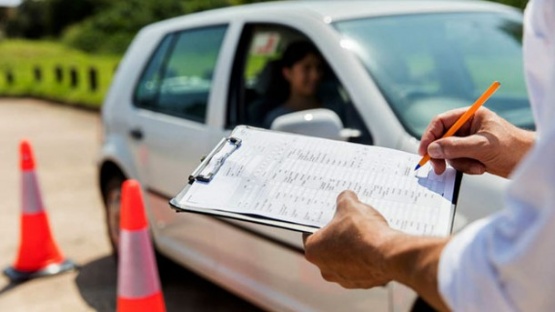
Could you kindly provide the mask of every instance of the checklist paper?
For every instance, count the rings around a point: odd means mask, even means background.
[[[457,172],[450,166],[444,174],[436,175],[429,164],[414,172],[414,167],[420,159],[418,155],[391,149],[276,132],[240,126],[233,131],[232,136],[241,140],[241,146],[232,153],[226,152],[225,161],[216,157],[221,166],[210,182],[196,181],[186,188],[171,202],[174,207],[195,212],[209,213],[241,219],[289,228],[311,233],[326,225],[334,216],[337,196],[344,190],[351,190],[356,193],[361,201],[377,209],[385,218],[391,227],[414,235],[445,236],[450,233],[455,209],[454,201],[456,193]],[[281,221],[277,225],[271,221]]]

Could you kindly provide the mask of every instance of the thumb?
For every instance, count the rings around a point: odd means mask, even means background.
[[[476,158],[481,153],[484,146],[487,145],[487,140],[484,136],[478,135],[473,135],[465,137],[449,137],[440,139],[435,141],[429,145],[427,151],[431,158],[440,159],[472,158]]]
[[[344,213],[354,204],[359,202],[357,195],[352,191],[348,190],[341,192],[337,198],[337,202],[335,214],[336,216]]]

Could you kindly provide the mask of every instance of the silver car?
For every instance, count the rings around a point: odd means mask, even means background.
[[[275,100],[273,79],[279,72],[276,62],[289,44],[296,41],[309,41],[317,47],[325,62],[319,97],[334,104],[332,108],[322,109],[304,118],[298,118],[301,112],[281,116],[277,129],[315,135],[330,133],[340,139],[415,152],[424,128],[435,114],[454,108],[469,105],[496,79],[504,85],[485,105],[520,127],[534,128],[523,77],[521,56],[522,14],[511,7],[481,1],[311,1],[275,2],[220,9],[180,17],[149,25],[139,32],[120,64],[102,110],[103,138],[99,161],[99,185],[106,204],[106,214],[110,240],[117,251],[119,215],[119,187],[125,178],[139,179],[143,186],[153,239],[159,252],[264,309],[287,311],[407,311],[412,305],[417,295],[398,283],[369,290],[347,290],[323,280],[318,270],[304,259],[302,241],[298,233],[252,224],[197,215],[175,213],[167,203],[186,183],[188,175],[213,146],[238,124],[259,125]],[[477,177],[467,176],[463,178],[455,221],[455,230],[500,208],[506,180],[488,175]],[[316,131],[323,126],[330,131]]]

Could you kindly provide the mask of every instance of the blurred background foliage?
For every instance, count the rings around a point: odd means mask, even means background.
[[[23,0],[21,5],[16,8],[0,8],[0,96],[33,96],[93,109],[99,109],[110,84],[114,72],[120,59],[136,33],[143,27],[154,22],[186,14],[214,8],[258,2],[262,0],[188,0],[184,1],[172,0]],[[91,87],[91,71],[95,71],[95,88]]]
[[[182,15],[215,8],[259,2],[264,2],[269,0],[22,0],[22,4],[16,8],[0,8],[0,96],[35,96],[87,107],[98,109],[109,86],[114,70],[130,42],[139,30],[150,23]],[[97,71],[98,87],[94,90],[87,86],[86,80],[92,68]],[[528,0],[490,0],[523,9]],[[69,70],[75,71],[80,83],[72,85],[68,79]],[[65,74],[61,81],[54,78],[56,68],[60,68]],[[38,67],[42,75],[40,82],[34,75],[34,72]]]
[[[497,2],[515,7],[523,10],[528,2],[528,0],[492,0],[493,2]]]
[[[215,8],[263,1],[259,0],[188,0],[184,1],[168,0],[24,0],[15,14],[7,19],[5,32],[7,37],[16,38],[39,39],[43,38],[60,40],[67,45],[87,52],[117,54],[122,54],[125,50],[138,30],[147,25],[154,22],[190,13]]]

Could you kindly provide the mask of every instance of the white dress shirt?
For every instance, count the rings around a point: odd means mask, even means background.
[[[506,206],[504,210],[488,218],[473,223],[453,238],[442,252],[439,267],[439,290],[449,307],[455,311],[555,311],[555,0],[531,0],[525,12],[524,29],[524,62],[529,94],[538,132],[538,138],[536,144],[513,174],[511,183],[506,195]]]

